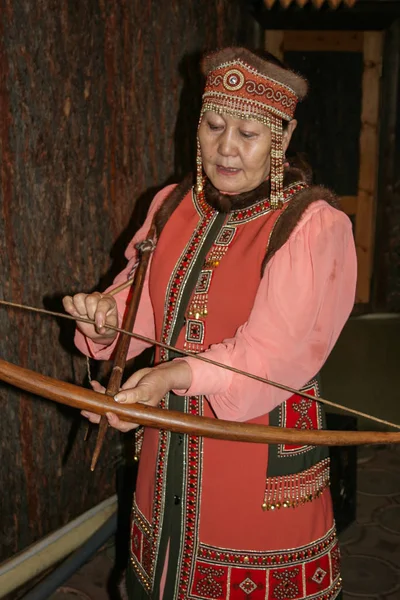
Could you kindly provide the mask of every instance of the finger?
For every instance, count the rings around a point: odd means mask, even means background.
[[[88,419],[91,423],[99,423],[100,421],[100,415],[87,411],[81,411],[81,415]]]
[[[95,380],[91,380],[90,383],[90,384],[94,391],[99,392],[97,393],[102,393],[104,394],[106,390],[106,388],[99,383],[99,382]]]
[[[79,315],[83,316],[87,316],[86,299],[88,295],[89,294],[83,293],[79,293],[75,295],[74,295],[72,299],[76,310],[78,311]]]
[[[138,427],[138,426],[139,425],[128,422],[122,421],[118,416],[113,413],[106,413],[106,416],[110,426],[124,433],[128,432],[129,431]]]
[[[117,308],[115,300],[110,296],[103,296],[98,302],[93,318],[94,318],[99,333],[104,333],[107,324],[114,326],[118,325],[117,324]]]
[[[102,296],[100,292],[94,292],[92,293],[87,295],[85,299],[85,306],[87,313],[88,317],[93,320],[100,300],[101,300]]]
[[[125,383],[121,386],[121,390],[129,389],[131,388],[135,388],[141,380],[143,377],[152,372],[153,368],[145,368],[137,371],[131,376],[127,379]]]
[[[114,396],[114,400],[119,403],[129,404],[142,403],[148,403],[151,399],[155,392],[154,387],[148,384],[139,384],[136,388],[132,389],[128,389],[118,392],[118,394]]]
[[[79,316],[79,314],[74,305],[73,300],[71,296],[65,296],[62,300],[63,305],[65,312],[72,315],[73,316]]]

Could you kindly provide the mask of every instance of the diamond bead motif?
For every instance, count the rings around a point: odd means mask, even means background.
[[[252,593],[256,588],[257,590],[257,586],[248,576],[244,581],[239,584],[239,588],[246,594],[248,595]]]

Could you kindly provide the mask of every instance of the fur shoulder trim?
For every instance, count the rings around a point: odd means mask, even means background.
[[[170,193],[158,209],[154,217],[154,221],[156,228],[157,239],[159,237],[167,221],[176,208],[178,207],[193,185],[193,175],[189,173]]]
[[[273,229],[267,251],[262,264],[262,275],[267,264],[277,251],[285,244],[307,208],[314,202],[321,200],[325,201],[336,209],[340,209],[337,198],[333,192],[322,186],[311,186],[300,191],[287,205],[278,218]]]

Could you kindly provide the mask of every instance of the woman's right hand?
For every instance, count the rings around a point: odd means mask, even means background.
[[[65,296],[63,299],[63,305],[66,312],[74,317],[83,317],[95,321],[95,325],[77,321],[77,327],[87,337],[98,343],[108,345],[113,342],[117,334],[114,330],[107,328],[107,325],[118,327],[118,318],[117,305],[115,299],[110,295],[95,292],[91,294],[79,293],[73,296]]]

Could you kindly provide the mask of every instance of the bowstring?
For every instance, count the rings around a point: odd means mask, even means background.
[[[236,368],[199,355],[193,352],[181,349],[175,347],[134,332],[127,331],[119,327],[113,326],[107,324],[107,328],[120,333],[124,334],[152,345],[187,356],[252,379],[291,393],[311,400],[320,402],[328,406],[342,410],[363,418],[400,430],[400,425],[391,422],[358,410],[347,407],[321,397],[317,397],[303,391],[291,387]],[[66,314],[39,308],[28,305],[16,303],[4,300],[0,300],[0,305],[21,309],[46,315],[89,324],[96,325],[95,321],[84,317],[76,317]]]

